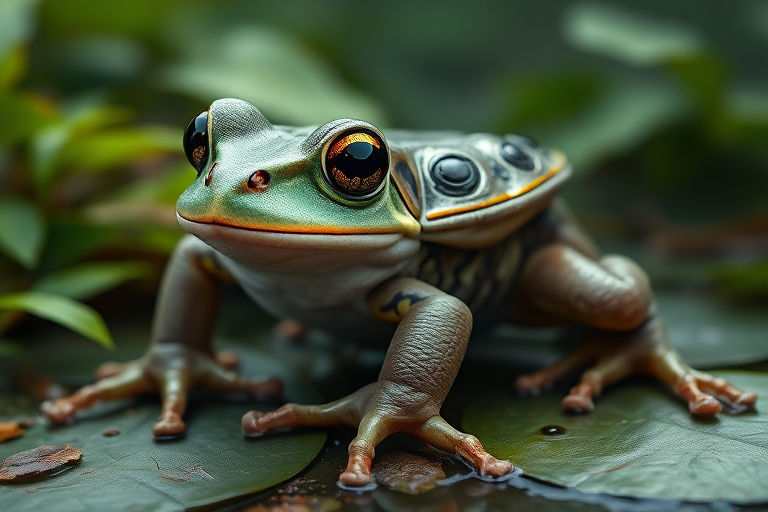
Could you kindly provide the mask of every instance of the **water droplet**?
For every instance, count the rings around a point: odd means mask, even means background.
[[[564,427],[557,425],[548,425],[540,428],[540,433],[547,436],[555,436],[562,435],[566,433],[566,429]]]

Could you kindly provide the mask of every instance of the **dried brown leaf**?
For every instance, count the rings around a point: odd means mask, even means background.
[[[43,446],[9,456],[0,466],[0,482],[16,483],[21,482],[27,482],[43,478],[64,468],[75,464],[81,460],[83,452],[71,446]]]

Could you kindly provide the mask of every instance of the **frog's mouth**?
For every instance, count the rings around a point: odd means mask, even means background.
[[[406,237],[402,233],[390,232],[373,232],[369,230],[352,231],[328,230],[318,231],[270,230],[226,224],[218,222],[198,221],[186,218],[177,212],[177,219],[181,228],[217,250],[225,254],[235,251],[251,251],[255,248],[265,248],[307,250],[344,251],[373,251],[391,246]]]

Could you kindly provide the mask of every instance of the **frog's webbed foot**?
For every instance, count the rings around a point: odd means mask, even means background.
[[[662,323],[655,314],[648,276],[633,262],[620,256],[606,256],[596,260],[564,244],[556,243],[541,248],[530,257],[521,275],[520,288],[522,295],[533,308],[533,313],[556,322],[573,322],[594,327],[595,331],[577,349],[549,368],[517,379],[516,388],[523,393],[537,394],[565,376],[586,368],[579,382],[562,401],[564,409],[576,412],[587,412],[594,408],[593,400],[606,386],[633,375],[649,375],[667,384],[688,403],[690,411],[695,414],[712,414],[720,412],[722,402],[736,410],[752,409],[757,395],[743,392],[724,381],[691,369],[669,343]]]
[[[563,400],[562,405],[565,410],[578,413],[591,411],[594,407],[594,399],[599,396],[604,388],[614,383],[634,375],[648,375],[670,385],[674,392],[687,401],[689,409],[693,414],[706,415],[720,413],[723,403],[735,411],[753,410],[757,399],[755,394],[743,392],[722,379],[691,369],[668,343],[661,322],[655,318],[651,318],[637,330],[629,333],[596,333],[554,365],[532,374],[519,377],[515,384],[518,391],[529,394],[537,394],[557,381],[581,369],[588,368],[582,375],[580,381]]]
[[[122,364],[110,363],[97,370],[97,374],[108,375],[95,383],[82,388],[68,397],[43,403],[40,410],[53,422],[62,423],[71,419],[77,411],[86,409],[103,400],[117,400],[148,393],[160,393],[162,400],[162,410],[158,421],[153,428],[153,435],[158,436],[178,435],[184,432],[186,426],[182,418],[186,408],[188,393],[193,388],[207,388],[225,392],[246,393],[260,399],[280,396],[283,387],[276,378],[251,378],[240,376],[222,367],[207,353],[184,344],[160,344],[152,347],[142,359],[129,363]]]
[[[439,408],[429,396],[410,388],[384,380],[363,388],[351,395],[340,400],[322,405],[307,406],[294,404],[287,404],[276,410],[268,413],[253,411],[246,414],[241,421],[245,435],[258,435],[276,429],[300,426],[326,426],[344,424],[358,428],[357,435],[350,444],[348,465],[338,479],[347,486],[361,486],[372,482],[371,466],[376,446],[388,435],[400,431],[410,433],[438,448],[459,455],[474,466],[482,475],[496,477],[506,475],[515,468],[509,461],[498,460],[484,450],[480,442],[473,436],[454,429],[438,414]]]

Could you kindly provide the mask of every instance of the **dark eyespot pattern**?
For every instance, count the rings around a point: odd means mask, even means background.
[[[467,158],[456,156],[447,156],[435,162],[430,169],[430,173],[435,185],[436,189],[443,194],[456,197],[471,194],[477,187],[480,180],[480,174],[477,168],[473,162]]]
[[[183,139],[183,144],[184,152],[192,166],[196,169],[198,177],[208,163],[210,150],[208,132],[208,111],[203,111],[190,121],[185,131]]]
[[[535,162],[532,157],[522,146],[509,142],[505,142],[501,146],[500,153],[503,159],[519,169],[526,171],[532,171],[535,167]]]
[[[387,149],[380,137],[370,131],[358,131],[350,133],[345,133],[336,138],[330,146],[325,157],[325,172],[328,182],[337,192],[354,199],[362,199],[370,197],[380,190],[385,180],[388,169],[388,160]]]

